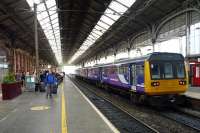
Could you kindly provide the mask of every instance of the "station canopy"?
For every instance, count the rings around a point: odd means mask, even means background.
[[[37,18],[43,30],[50,45],[52,49],[59,64],[62,63],[61,49],[60,32],[60,28],[58,18],[57,8],[56,1],[54,0],[27,0],[28,3],[31,8],[32,6],[32,10],[34,10],[33,7],[35,2],[37,9]]]
[[[183,4],[187,0],[171,0],[170,2],[165,0],[91,0],[58,0],[58,6],[60,10],[59,14],[60,26],[64,29],[61,29],[62,44],[61,49],[62,48],[63,61],[72,64],[80,64],[87,61],[91,60],[95,60],[101,56],[106,56],[111,48],[113,53],[119,50],[117,46],[122,42],[132,38],[139,33],[146,32],[151,30],[151,25],[161,23],[164,18],[177,12],[182,9]]]
[[[105,51],[109,48],[126,39],[130,36],[142,31],[146,29],[148,24],[159,23],[166,15],[175,10],[182,5],[183,1],[179,0],[168,2],[164,0],[25,0],[29,3],[30,7],[33,7],[33,2],[37,3],[37,18],[54,53],[58,62],[61,63],[77,64],[81,62],[86,59],[94,58],[99,52]],[[159,8],[163,6],[163,9]]]
[[[102,15],[90,33],[84,41],[82,45],[80,47],[72,57],[69,61],[68,63],[70,64],[71,63],[80,56],[94,44],[97,40],[98,39],[115,23],[128,9],[132,6],[135,1],[136,0],[112,0],[109,4],[107,8]]]

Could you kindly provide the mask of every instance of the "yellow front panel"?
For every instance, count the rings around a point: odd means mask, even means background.
[[[154,95],[171,94],[176,94],[183,93],[187,90],[188,86],[188,82],[187,78],[188,77],[186,74],[186,78],[185,79],[183,79],[187,81],[187,84],[185,85],[179,85],[179,83],[180,79],[174,79],[158,80],[151,80],[150,71],[150,65],[148,61],[145,61],[145,76],[144,74],[145,80],[145,90],[146,94],[150,95]],[[151,86],[152,81],[153,82],[158,82],[161,84],[158,86]]]

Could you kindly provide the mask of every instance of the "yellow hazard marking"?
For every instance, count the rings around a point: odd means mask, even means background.
[[[67,129],[68,131],[67,126],[67,119],[66,112],[67,114],[66,110],[65,97],[63,88],[63,84],[62,82],[61,91],[61,125],[62,123],[61,128],[62,133],[67,133]]]
[[[53,133],[53,129],[52,130],[51,128],[50,133]]]
[[[30,110],[35,111],[37,111],[46,110],[50,108],[49,106],[34,106],[36,107],[31,107]]]

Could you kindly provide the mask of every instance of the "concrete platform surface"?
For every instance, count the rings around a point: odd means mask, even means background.
[[[187,91],[188,92],[184,93],[187,97],[198,99],[200,99],[200,87],[192,87],[190,86]]]
[[[7,101],[0,101],[0,133],[109,133],[113,132],[112,128],[105,121],[102,117],[91,105],[84,97],[78,89],[73,84],[68,78],[66,78],[63,85],[62,84],[59,88],[58,94],[53,96],[53,99],[46,99],[46,94],[38,92],[25,92],[20,96],[13,100]]]
[[[67,126],[68,124],[68,129],[69,133],[109,133],[113,132],[110,128],[102,119],[99,115],[91,106],[80,92],[78,88],[76,88],[72,82],[68,79],[66,79],[64,84],[67,85],[64,90],[65,94],[67,108],[68,120]]]
[[[10,101],[2,101],[0,104],[0,115],[1,113],[0,122],[0,133],[57,133],[61,132],[60,123],[61,123],[60,116],[60,108],[59,106],[60,100],[59,96],[54,96],[54,98],[52,99],[46,99],[46,97],[45,93],[25,92],[22,95],[15,99]]]

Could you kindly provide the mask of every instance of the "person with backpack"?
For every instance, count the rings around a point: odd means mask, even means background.
[[[46,91],[46,95],[47,99],[49,95],[50,98],[52,98],[52,94],[53,88],[55,84],[57,81],[55,75],[50,71],[49,73],[48,71],[45,79]]]

